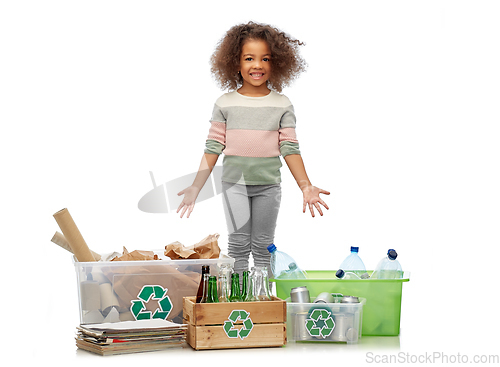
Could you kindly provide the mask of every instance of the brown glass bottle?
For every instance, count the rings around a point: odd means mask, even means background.
[[[210,267],[207,265],[203,265],[202,268],[202,273],[200,282],[196,298],[196,303],[200,303],[203,297],[207,298],[208,292],[208,278],[210,274]],[[203,276],[207,274],[207,277]]]

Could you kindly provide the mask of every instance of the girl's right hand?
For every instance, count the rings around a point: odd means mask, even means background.
[[[186,212],[187,210],[187,217],[188,219],[190,215],[193,210],[195,203],[195,202],[200,191],[196,186],[189,186],[189,187],[183,190],[177,194],[179,196],[184,195],[184,197],[177,210],[177,213],[182,210],[180,217],[182,218],[183,216]]]

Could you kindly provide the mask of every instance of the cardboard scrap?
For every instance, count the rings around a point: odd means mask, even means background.
[[[178,316],[181,318],[183,307],[183,297],[191,296],[196,293],[200,280],[200,274],[186,269],[178,270],[176,266],[166,265],[160,261],[143,266],[115,266],[103,267],[102,271],[105,275],[113,284],[113,289],[117,296],[121,310],[130,309],[132,300],[137,300],[138,295],[145,284],[150,284],[159,285],[168,290],[169,294],[176,294],[171,299],[173,307],[168,319],[172,320]],[[154,312],[158,306],[158,302],[149,302],[145,305],[147,310]]]
[[[210,259],[219,258],[220,253],[220,249],[218,243],[219,234],[214,234],[206,237],[195,245],[188,247],[186,247],[181,243],[177,241],[173,243],[169,244],[165,246],[165,255],[169,257],[173,260],[180,259]]]
[[[128,252],[128,251],[124,246],[123,249],[123,254],[124,255],[115,257],[110,261],[136,261],[153,260],[157,260],[159,259],[157,255],[152,251],[150,251],[136,250],[132,252]]]

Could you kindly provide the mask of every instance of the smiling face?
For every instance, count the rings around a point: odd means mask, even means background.
[[[271,75],[271,51],[266,41],[250,39],[243,44],[240,59],[240,68],[239,70],[243,79],[243,85],[238,91],[242,94],[250,96],[261,96],[266,95],[270,92],[266,85]]]

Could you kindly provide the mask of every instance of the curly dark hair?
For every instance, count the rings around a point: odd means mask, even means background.
[[[291,37],[273,26],[252,22],[238,25],[232,27],[219,42],[210,60],[211,66],[211,72],[217,83],[223,90],[227,89],[234,90],[243,84],[243,79],[239,71],[240,57],[243,44],[248,40],[263,40],[267,42],[271,51],[271,75],[268,81],[268,87],[280,93],[283,88],[287,86],[305,70],[307,65],[305,61],[299,54],[299,47],[305,43]]]

